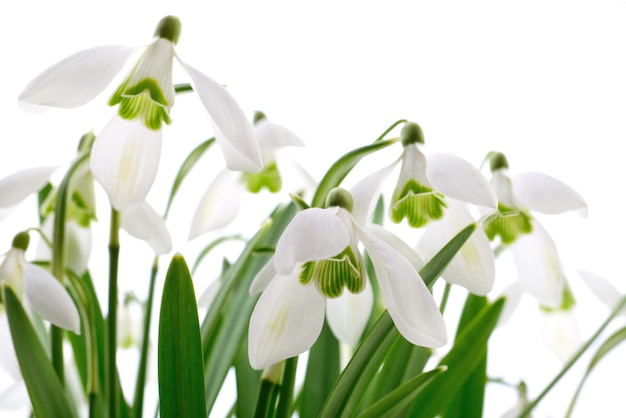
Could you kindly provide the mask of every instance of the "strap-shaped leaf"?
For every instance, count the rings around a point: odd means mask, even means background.
[[[163,292],[159,323],[158,352],[158,366],[160,409],[161,417],[168,418],[186,417],[193,418],[206,418],[202,349],[196,299],[190,273],[183,257],[177,253],[172,259],[166,277]]]
[[[394,416],[408,406],[417,394],[435,377],[446,371],[447,367],[443,366],[417,376],[411,379],[374,404],[357,416],[360,418],[376,418],[384,416]]]
[[[37,418],[77,417],[76,412],[69,400],[55,372],[43,346],[19,300],[11,288],[3,286],[3,297],[16,354],[32,405],[34,414]],[[10,343],[6,341],[2,344]]]
[[[576,402],[584,384],[591,372],[600,361],[617,346],[626,340],[626,326],[617,331],[604,341],[604,343],[600,346],[590,362],[585,373],[582,378],[572,399],[569,406],[568,411],[566,416],[569,417],[572,413]]]
[[[488,339],[496,325],[504,303],[504,298],[484,307],[458,336],[453,347],[444,358],[440,361],[439,366],[448,366],[447,372],[437,377],[418,394],[412,406],[411,415],[427,418],[436,416],[459,391],[476,368],[483,360],[483,355],[486,351]]]

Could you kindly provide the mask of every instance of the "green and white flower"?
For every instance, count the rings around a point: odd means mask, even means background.
[[[171,123],[170,110],[174,104],[175,96],[172,74],[174,58],[189,75],[194,88],[208,112],[215,136],[230,169],[252,172],[259,172],[262,168],[261,157],[251,124],[247,120],[243,111],[223,86],[181,60],[174,50],[182,31],[179,18],[168,16],[160,20],[155,33],[155,40],[147,47],[130,74],[114,93],[109,102],[112,106],[119,105],[117,114],[102,131],[93,147],[91,160],[94,176],[106,190],[115,209],[120,211],[141,203],[145,198],[155,178],[160,156],[162,123]],[[90,49],[74,54],[49,68],[31,82],[20,95],[19,102],[24,107],[52,107],[71,108],[85,104],[102,92],[123,67],[128,59],[138,48],[119,46],[104,46]]]
[[[256,277],[251,287],[251,293],[263,292],[253,311],[249,328],[249,359],[253,368],[262,369],[287,358],[298,355],[309,349],[318,337],[326,315],[332,329],[339,339],[349,344],[355,344],[363,331],[371,312],[373,299],[358,244],[360,242],[371,258],[376,274],[383,302],[400,333],[413,344],[431,347],[440,347],[448,341],[445,324],[437,306],[418,272],[418,268],[423,264],[415,252],[394,235],[375,225],[362,226],[359,218],[351,213],[353,205],[351,194],[342,189],[334,189],[329,195],[326,208],[310,208],[298,213],[284,231],[277,244],[274,257]]]
[[[524,173],[511,177],[508,171],[508,161],[502,153],[490,153],[490,161],[492,176],[491,182],[498,197],[498,212],[485,221],[484,225],[487,236],[492,240],[499,236],[501,243],[509,246],[513,254],[518,273],[518,280],[523,290],[536,298],[543,306],[554,308],[561,306],[566,282],[556,246],[547,231],[532,214],[531,211],[546,214],[557,214],[573,210],[586,218],[587,206],[585,200],[569,186],[550,176],[540,173]]]
[[[44,319],[57,326],[71,331],[80,335],[80,319],[77,308],[65,289],[55,277],[44,269],[36,265],[26,262],[25,254],[29,241],[29,237],[27,231],[19,234],[14,238],[11,250],[7,252],[4,259],[0,265],[0,286],[10,286],[19,298],[30,306]]]
[[[209,231],[223,227],[231,223],[236,217],[239,212],[243,195],[247,192],[257,193],[266,188],[270,193],[277,193],[283,189],[283,178],[278,166],[283,166],[284,160],[279,161],[278,155],[283,148],[293,146],[299,147],[304,146],[304,142],[292,132],[284,127],[269,121],[262,112],[256,112],[254,119],[255,134],[260,148],[263,162],[263,170],[257,173],[244,172],[240,173],[226,169],[219,173],[203,195],[192,219],[189,235],[189,239],[193,239]],[[313,181],[303,168],[297,167],[301,175],[294,175],[287,179],[286,187],[290,187],[290,192],[297,188],[311,188]],[[296,185],[288,183],[292,178],[302,180]]]

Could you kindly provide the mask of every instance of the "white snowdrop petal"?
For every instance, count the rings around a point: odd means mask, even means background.
[[[157,255],[168,254],[172,248],[172,240],[164,220],[146,201],[132,207],[121,214],[121,225],[124,230],[136,238],[146,241]]]
[[[587,215],[587,205],[583,197],[572,188],[559,180],[546,174],[533,172],[518,174],[512,178],[513,190],[516,197],[526,206],[530,209],[545,214],[557,214],[569,211],[575,211],[585,218]]]
[[[326,300],[326,316],[329,326],[336,337],[344,343],[352,347],[356,346],[367,324],[372,311],[374,299],[371,284],[368,282],[362,292],[355,294],[345,290],[342,295],[336,298],[331,298]]]
[[[36,192],[46,184],[51,175],[59,166],[45,166],[43,167],[36,167],[23,170],[12,174],[0,180],[0,208],[7,208],[16,205],[25,199],[30,195]]]

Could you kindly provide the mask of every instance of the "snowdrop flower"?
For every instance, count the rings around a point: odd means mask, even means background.
[[[251,293],[263,292],[254,309],[249,324],[249,359],[253,368],[262,369],[290,357],[298,355],[310,348],[318,337],[323,325],[325,314],[333,331],[341,341],[355,344],[362,333],[371,312],[373,300],[362,257],[357,246],[360,241],[372,259],[384,303],[399,332],[411,343],[429,347],[440,347],[448,341],[445,324],[436,304],[418,272],[416,265],[421,263],[416,254],[398,238],[380,227],[373,226],[363,227],[362,210],[352,214],[353,202],[351,194],[338,188],[329,193],[326,208],[310,208],[298,213],[289,224],[278,241],[274,257],[258,274],[251,286]]]
[[[566,282],[555,244],[543,226],[531,215],[531,210],[546,214],[556,214],[568,211],[575,211],[585,217],[587,213],[587,207],[583,198],[570,187],[550,176],[539,173],[523,173],[511,178],[508,172],[508,162],[502,153],[491,153],[492,184],[498,197],[498,212],[484,223],[485,231],[490,240],[499,237],[502,244],[510,245],[518,272],[520,285],[524,291],[532,295],[544,306],[554,308],[561,306]]]
[[[624,296],[610,281],[596,274],[586,271],[581,270],[577,272],[595,296],[611,310],[615,309]],[[619,315],[626,315],[626,307],[619,312]]]
[[[12,248],[6,255],[0,266],[0,286],[10,286],[19,298],[27,303],[44,319],[59,327],[69,330],[80,335],[80,317],[72,299],[57,279],[41,267],[25,262],[25,254],[29,241],[29,237],[27,231],[17,235],[13,241]]]
[[[393,193],[389,209],[389,216],[393,222],[399,223],[406,218],[408,223],[411,227],[418,228],[425,226],[429,221],[443,218],[447,197],[475,205],[495,209],[497,205],[497,199],[488,182],[474,166],[465,160],[452,154],[437,153],[427,156],[420,150],[424,143],[424,136],[421,128],[417,123],[407,122],[401,132],[401,138],[404,149],[401,158],[390,166],[388,170],[401,162],[400,175]]]
[[[172,69],[174,58],[189,75],[194,88],[208,112],[215,136],[230,169],[257,172],[263,167],[252,127],[239,106],[228,92],[222,86],[199,71],[180,60],[174,48],[180,38],[181,26],[179,18],[168,16],[160,21],[155,32],[155,40],[147,47],[128,77],[121,84],[109,101],[110,106],[119,105],[118,113],[105,127],[97,138],[92,150],[91,168],[95,177],[107,192],[114,208],[121,211],[143,202],[155,178],[160,156],[162,134],[161,129],[162,123],[170,124],[170,109],[174,105],[175,93],[172,81]],[[136,48],[121,46],[103,46],[89,49],[75,54],[49,68],[31,82],[20,95],[19,100],[24,107],[43,106],[70,108],[85,104],[99,94],[121,70]]]
[[[424,136],[421,128],[417,123],[407,122],[401,132],[401,138],[404,149],[401,157],[392,164],[372,174],[361,182],[361,187],[368,191],[362,195],[365,201],[374,202],[381,189],[384,181],[397,165],[401,163],[400,175],[392,196],[389,208],[389,217],[396,223],[400,223],[405,217],[410,226],[417,228],[427,226],[418,246],[418,251],[423,258],[428,259],[435,255],[440,249],[462,229],[474,221],[463,203],[475,204],[484,210],[494,211],[497,206],[497,198],[490,184],[478,170],[468,162],[451,154],[432,154],[427,157],[421,150],[424,143]],[[475,294],[483,295],[490,291],[495,279],[494,257],[488,241],[482,231],[476,231],[449,264],[442,277],[449,282],[463,286]],[[359,204],[362,209],[367,205]]]
[[[244,172],[240,173],[226,169],[219,173],[203,195],[193,217],[190,229],[189,240],[193,239],[207,232],[227,225],[235,219],[240,209],[242,197],[245,192],[257,193],[265,188],[272,193],[277,193],[282,189],[283,183],[277,160],[277,152],[282,148],[290,146],[304,146],[304,142],[292,132],[280,125],[270,122],[262,112],[256,112],[254,116],[254,129],[261,153],[263,164],[263,169],[257,173]]]

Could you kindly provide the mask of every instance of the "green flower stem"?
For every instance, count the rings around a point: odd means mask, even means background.
[[[259,394],[254,415],[255,418],[265,418],[274,416],[276,400],[278,396],[280,385],[271,381],[263,379],[259,389]]]
[[[276,413],[276,418],[290,418],[293,407],[294,390],[298,357],[293,357],[286,360],[285,363],[283,378],[282,383],[280,387],[279,398]]]
[[[404,123],[408,122],[407,121],[406,119],[401,119],[395,122],[382,133],[374,142],[378,142],[382,140],[386,135],[396,127],[401,124]]]
[[[564,365],[562,369],[536,398],[526,406],[518,418],[527,417],[534,408],[547,394],[554,386],[569,370],[595,341],[611,322],[626,305],[626,297],[625,295],[615,307],[607,318],[586,343],[584,343],[568,362]]]
[[[65,238],[65,226],[67,207],[71,178],[76,170],[88,157],[90,153],[84,153],[78,158],[72,164],[65,175],[59,187],[58,194],[55,206],[55,214],[53,230],[53,238],[51,271],[53,275],[62,285],[64,282],[65,260],[65,256],[64,252],[65,248],[64,242]],[[55,326],[51,326],[51,354],[53,366],[61,383],[64,384],[64,363],[63,348],[64,330]]]
[[[440,303],[440,312],[443,314],[447,305],[451,289],[451,285],[450,284],[446,282],[443,295],[442,294],[442,299]]]
[[[112,208],[111,215],[111,219],[109,245],[109,293],[107,327],[107,356],[106,381],[109,413],[108,416],[114,418],[118,416],[119,407],[119,403],[117,387],[117,380],[116,357],[117,343],[116,339],[117,333],[117,321],[118,287],[117,283],[118,279],[118,270],[120,243],[119,245],[120,213]]]
[[[158,269],[158,257],[155,257],[152,265],[148,297],[144,309],[144,321],[140,360],[137,375],[133,405],[136,418],[137,417],[143,417],[143,405],[147,367],[149,343],[149,336],[151,320],[155,286]]]

